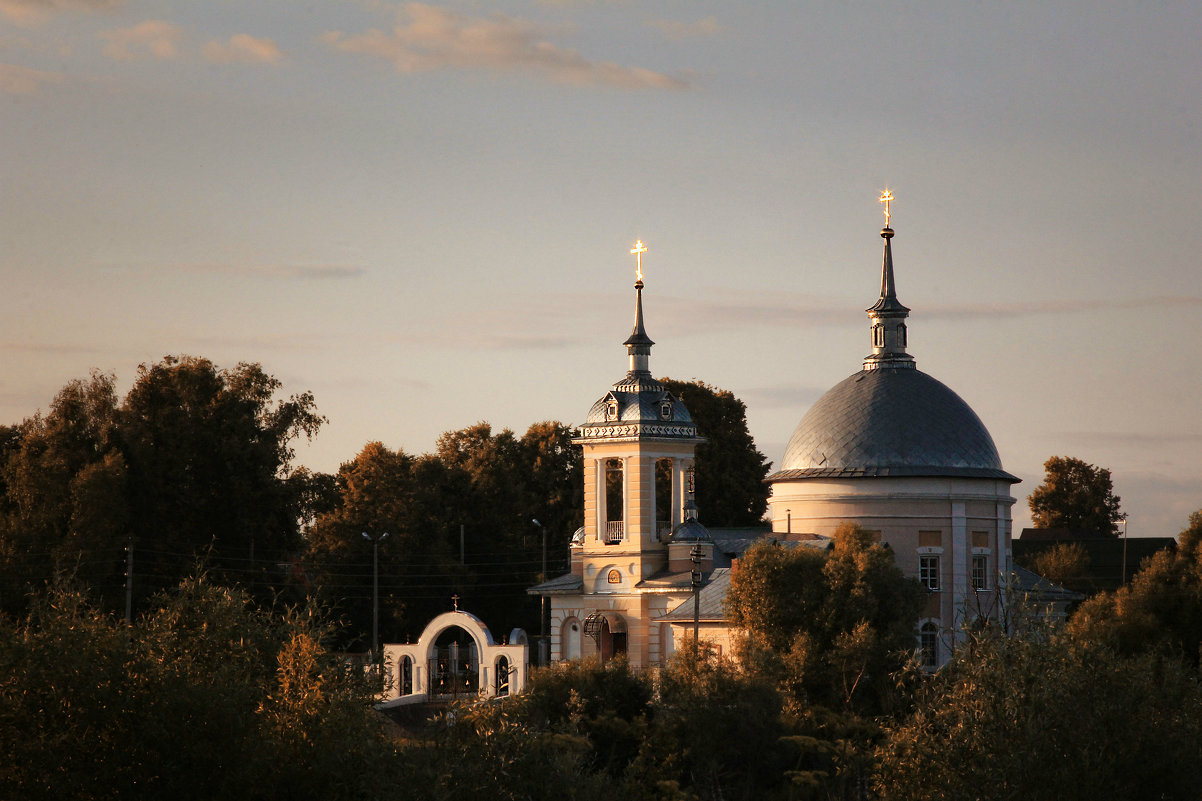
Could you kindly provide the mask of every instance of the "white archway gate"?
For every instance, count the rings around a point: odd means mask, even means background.
[[[522,693],[529,667],[527,638],[524,631],[516,628],[510,635],[510,644],[497,644],[483,621],[468,612],[452,611],[438,616],[427,625],[416,644],[385,644],[382,648],[385,666],[390,679],[379,706],[395,706],[463,696],[465,690],[481,697],[492,697]],[[463,630],[471,641],[467,649],[457,648],[449,654],[438,646],[439,638],[453,629]],[[462,681],[460,677],[471,673],[471,682]]]

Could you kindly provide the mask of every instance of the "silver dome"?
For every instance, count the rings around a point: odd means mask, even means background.
[[[885,476],[952,476],[999,479],[1014,482],[1020,480],[1003,470],[995,444],[981,420],[957,394],[936,379],[916,369],[883,369],[859,371],[831,389],[810,408],[792,434],[780,470],[768,480]]]

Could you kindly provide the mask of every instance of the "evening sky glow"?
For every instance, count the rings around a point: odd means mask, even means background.
[[[958,392],[983,419],[1017,485],[1016,529],[1029,523],[1026,501],[1050,455],[1069,455],[1111,468],[1134,535],[1175,535],[1201,503],[1202,276],[1192,235],[1202,166],[1202,9],[1195,3],[877,3],[551,2],[396,4],[375,0],[204,2],[120,0],[0,0],[1,258],[5,289],[0,326],[0,421],[13,424],[45,407],[62,384],[100,368],[127,388],[138,365],[175,353],[208,357],[222,367],[255,360],[293,392],[312,390],[329,423],[297,460],[330,472],[373,439],[414,454],[432,449],[439,434],[484,420],[519,432],[543,418],[575,424],[625,370],[636,239],[646,243],[644,304],[655,375],[707,381],[744,399],[757,445],[776,463],[798,419],[825,390],[857,370],[870,349],[866,314],[879,291],[883,188],[891,189],[898,298],[909,308],[909,349],[920,367]]]

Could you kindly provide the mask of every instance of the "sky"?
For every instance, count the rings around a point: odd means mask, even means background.
[[[127,389],[140,366],[174,353],[206,357],[223,367],[257,361],[291,393],[312,391],[329,424],[296,457],[313,470],[334,471],[371,440],[415,454],[432,450],[439,435],[483,421],[520,433],[537,420],[577,423],[624,372],[633,307],[634,241],[646,242],[644,304],[655,375],[707,381],[742,398],[757,445],[776,464],[805,409],[859,366],[870,348],[865,310],[879,295],[883,188],[891,189],[898,298],[910,308],[909,347],[919,367],[961,394],[987,425],[1016,484],[1015,531],[1030,523],[1026,500],[1053,454],[1109,467],[1133,536],[1174,536],[1201,505],[1202,279],[1193,231],[1202,172],[1202,7],[1196,3],[752,2],[593,0],[401,3],[378,0],[0,0],[0,423],[15,423],[47,407],[64,383],[108,371]]]

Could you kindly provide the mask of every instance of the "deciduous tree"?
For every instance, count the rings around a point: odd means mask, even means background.
[[[1161,550],[1145,561],[1130,583],[1112,592],[1104,592],[1090,598],[1081,605],[1070,620],[1070,631],[1082,640],[1103,642],[1126,654],[1160,651],[1179,656],[1197,670],[1202,654],[1202,509],[1191,514],[1187,528],[1180,533],[1177,551]]]
[[[728,390],[722,390],[698,380],[687,382],[663,378],[659,381],[684,403],[702,435],[708,440],[696,450],[695,473],[698,504],[707,525],[719,527],[755,526],[761,522],[767,510],[768,486],[764,482],[770,467],[768,460],[756,447],[747,425],[745,404]]]
[[[1114,495],[1110,471],[1075,458],[1056,456],[1045,462],[1045,479],[1028,498],[1034,526],[1042,528],[1065,528],[1088,532],[1097,536],[1118,536],[1117,522],[1121,517],[1119,496]]]
[[[759,664],[777,676],[797,702],[859,712],[880,711],[889,691],[891,676],[915,649],[915,628],[923,595],[917,581],[905,577],[894,563],[892,550],[871,541],[870,536],[853,524],[839,527],[829,552],[800,545],[788,549],[765,541],[752,547],[741,557],[725,601],[731,623],[747,632],[742,655],[749,665]]]
[[[1098,644],[1082,644],[1036,626],[1023,636],[1008,635],[988,626],[924,687],[913,715],[891,730],[879,751],[876,788],[881,798],[945,801],[1038,798],[1102,798],[1124,800],[1191,798],[1197,795],[1196,765],[1202,757],[1202,699],[1197,682],[1176,661],[1155,656],[1123,657]]]

